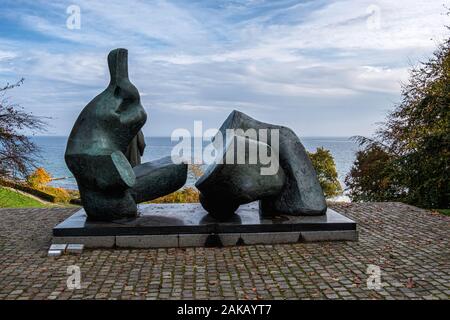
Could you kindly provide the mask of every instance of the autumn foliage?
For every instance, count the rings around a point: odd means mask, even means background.
[[[353,201],[400,201],[427,208],[450,208],[450,37],[445,42],[441,44],[429,60],[411,69],[409,82],[402,87],[402,100],[389,115],[384,125],[372,139],[359,137],[358,140],[364,149],[357,153],[357,158],[346,180]]]
[[[26,177],[26,181],[28,185],[34,189],[44,192],[53,196],[55,202],[61,202],[66,203],[70,201],[72,197],[68,191],[63,188],[58,188],[47,185],[52,180],[52,176],[42,167],[36,169],[33,173]]]
[[[37,188],[45,186],[49,183],[52,179],[51,175],[43,168],[39,166],[33,173],[28,176],[26,180],[28,184],[32,187]]]
[[[165,196],[159,198],[152,201],[150,202],[153,203],[195,203],[199,202],[199,192],[196,188],[192,187],[186,187],[182,189]]]

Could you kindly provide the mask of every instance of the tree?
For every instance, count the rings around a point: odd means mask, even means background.
[[[308,153],[309,156],[315,169],[321,186],[324,193],[326,197],[333,197],[338,195],[342,193],[342,189],[339,181],[334,161],[330,151],[321,147],[317,148],[315,153]]]
[[[359,139],[361,144],[366,144],[364,149],[357,152],[354,164],[350,172],[345,178],[345,182],[349,190],[349,197],[354,201],[371,201],[402,200],[402,190],[398,189],[397,184],[393,181],[395,172],[393,158],[383,145],[365,140]]]
[[[364,149],[357,154],[357,158],[352,169],[346,179],[350,192],[350,197],[354,200],[398,200],[426,208],[448,208],[450,204],[450,37],[440,45],[429,60],[411,68],[409,82],[402,86],[402,100],[388,116],[386,122],[377,132],[374,139],[358,139]]]
[[[42,119],[24,111],[19,105],[11,103],[6,95],[8,91],[22,85],[25,79],[23,79],[12,85],[8,84],[0,90],[0,179],[6,179],[13,180],[19,177],[25,177],[34,166],[34,156],[37,152],[37,148],[33,142],[24,133],[24,129],[32,133],[43,130],[45,123]]]
[[[31,174],[26,177],[26,180],[27,184],[34,188],[44,187],[45,186],[50,182],[52,181],[52,177],[50,173],[47,172],[44,168],[40,167],[39,167]]]

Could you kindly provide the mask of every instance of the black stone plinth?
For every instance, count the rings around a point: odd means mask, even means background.
[[[257,201],[240,207],[231,221],[221,222],[214,219],[197,203],[189,204],[151,204],[139,206],[140,215],[136,218],[130,219],[124,219],[108,222],[88,221],[83,208],[53,228],[53,236],[58,237],[99,236],[140,235],[199,234],[253,233],[324,231],[349,231],[356,230],[356,223],[352,220],[331,209],[327,210],[326,215],[320,216],[277,216],[273,218],[260,217]]]

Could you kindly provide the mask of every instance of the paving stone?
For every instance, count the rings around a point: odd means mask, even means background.
[[[219,235],[225,248],[171,248],[149,249],[114,248],[114,239],[107,244],[112,248],[85,249],[82,255],[63,255],[57,258],[47,256],[47,251],[52,241],[51,232],[53,227],[78,209],[51,208],[39,209],[0,209],[0,249],[0,299],[203,299],[390,299],[449,299],[450,285],[450,267],[447,253],[450,246],[450,218],[408,205],[392,203],[369,203],[331,204],[332,208],[358,222],[359,241],[249,245],[236,247],[240,234]],[[368,277],[367,268],[369,264],[379,265],[383,290],[368,290],[366,283]],[[79,265],[81,273],[81,289],[67,290],[67,266]]]

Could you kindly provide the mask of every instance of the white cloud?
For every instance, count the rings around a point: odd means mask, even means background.
[[[81,7],[81,30],[66,29],[66,4],[38,2],[45,13],[24,11],[17,23],[44,38],[30,42],[25,38],[8,39],[0,37],[0,53],[0,74],[28,78],[25,86],[37,86],[26,90],[28,97],[18,98],[27,103],[39,100],[33,107],[38,113],[44,106],[61,111],[61,104],[77,109],[67,113],[60,130],[67,132],[77,111],[104,88],[108,80],[106,57],[109,50],[119,46],[129,48],[130,78],[140,90],[146,106],[161,113],[177,110],[198,115],[215,114],[218,124],[226,111],[238,107],[264,116],[282,109],[286,117],[292,119],[299,117],[299,107],[313,118],[314,111],[328,106],[338,108],[347,105],[386,111],[392,104],[392,99],[398,98],[401,81],[406,81],[409,62],[428,56],[439,40],[448,35],[444,25],[449,24],[444,15],[445,10],[439,1],[414,0],[393,2],[385,0],[357,0],[295,2],[291,0],[273,2],[257,1],[236,1],[218,4],[220,8],[195,2],[146,1],[132,0],[126,2],[117,0],[108,2],[81,0],[73,2]],[[379,9],[379,29],[367,27],[369,15],[367,10],[371,5]],[[349,133],[347,124],[338,128],[338,121],[335,128]],[[371,123],[382,119],[367,119]],[[370,103],[361,103],[365,99],[370,99]]]
[[[3,61],[11,60],[17,57],[17,54],[11,51],[6,51],[0,50],[0,62]]]
[[[29,62],[28,67],[30,68],[29,72],[45,79],[54,80],[82,85],[95,85],[101,83],[105,79],[108,72],[105,61],[105,56],[103,57],[96,54],[70,53],[72,54],[50,54],[46,52],[38,52]]]

